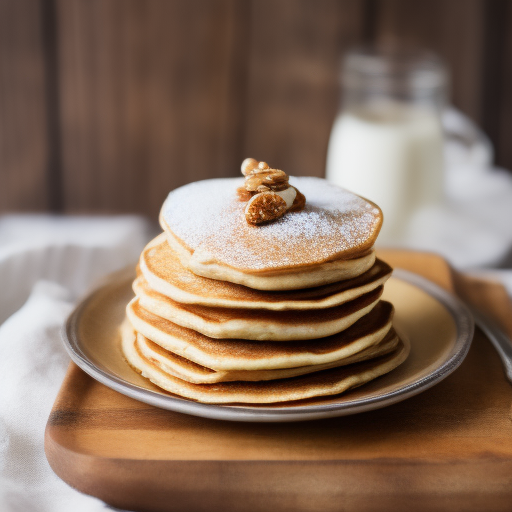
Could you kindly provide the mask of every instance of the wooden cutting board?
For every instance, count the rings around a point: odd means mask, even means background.
[[[303,423],[259,424],[225,422],[189,416],[155,408],[119,394],[97,382],[71,364],[47,424],[45,439],[46,454],[52,468],[65,481],[79,490],[97,497],[118,508],[141,511],[324,511],[420,511],[425,510],[512,511],[512,386],[505,378],[501,363],[489,341],[478,329],[470,352],[460,368],[440,384],[422,394],[387,408],[352,416]],[[409,252],[381,251],[380,256],[394,266],[417,272],[449,290],[457,292],[492,313],[512,337],[512,309],[505,292],[499,285],[455,275],[441,258],[433,255]]]

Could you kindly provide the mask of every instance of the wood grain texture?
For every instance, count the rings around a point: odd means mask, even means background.
[[[512,150],[509,142],[512,114],[512,4],[510,0],[326,0],[40,0],[0,0],[0,210],[32,210],[78,212],[141,212],[155,218],[164,196],[173,188],[200,178],[235,175],[244,156],[253,155],[294,174],[323,176],[329,134],[339,101],[337,78],[341,54],[354,43],[368,41],[417,44],[442,54],[452,70],[452,97],[454,104],[483,126],[496,146],[497,163],[512,169]]]
[[[489,108],[488,122],[484,125],[496,146],[496,159],[498,164],[512,170],[512,145],[509,140],[512,132],[512,27],[512,2],[509,0],[501,1],[487,3],[487,20],[488,40],[487,53],[489,61],[486,77],[486,94],[483,101],[486,107]]]
[[[49,156],[48,123],[48,113],[46,101],[46,89],[45,60],[42,21],[43,3],[36,0],[0,0],[0,202],[0,211],[10,211],[14,210],[31,211],[46,210],[50,208],[48,175]]]
[[[293,175],[303,175],[324,176],[328,139],[339,101],[338,75],[341,55],[348,47],[361,39],[363,31],[364,2],[357,0],[327,0],[320,2],[309,0],[284,0],[277,2],[270,0],[252,0],[250,46],[248,55],[249,73],[246,104],[244,149],[246,155],[265,160]]]
[[[240,58],[237,45],[245,38],[243,9],[233,0],[216,1],[194,0],[189,2],[154,0],[63,0],[58,3],[62,102],[62,134],[65,204],[66,211],[128,211],[145,212],[155,217],[166,194],[172,189],[187,182],[213,176],[226,176],[238,172],[231,146],[238,128],[237,92],[233,89]]]
[[[451,71],[451,97],[454,104],[479,123],[482,119],[482,89],[485,78],[482,73],[484,66],[484,39],[485,35],[484,16],[485,0],[417,0],[412,2],[408,0],[376,0],[376,22],[374,38],[377,43],[400,45],[414,45],[435,51],[445,59]]]
[[[326,511],[430,511],[435,510],[508,511],[512,502],[512,388],[505,378],[499,359],[486,338],[479,331],[467,358],[457,371],[433,388],[413,398],[383,409],[352,416],[311,422],[279,424],[252,424],[208,420],[157,409],[118,394],[91,379],[75,366],[71,366],[49,420],[46,432],[45,449],[52,468],[69,483],[120,508],[150,511],[263,510]],[[383,251],[379,254],[394,265],[419,273],[452,291],[453,285],[451,269],[438,257],[424,254]],[[485,302],[500,305],[503,297],[488,283]],[[494,315],[510,316],[510,304],[494,309]]]

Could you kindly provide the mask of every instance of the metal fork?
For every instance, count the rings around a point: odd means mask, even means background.
[[[476,324],[486,335],[494,346],[500,357],[504,366],[506,375],[509,381],[512,383],[512,342],[510,339],[496,323],[485,314],[468,304],[468,306],[472,313]]]

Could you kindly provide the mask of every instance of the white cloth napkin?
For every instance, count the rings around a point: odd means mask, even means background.
[[[107,508],[103,502],[81,494],[67,485],[54,474],[46,461],[43,446],[45,424],[69,363],[69,359],[60,341],[60,330],[75,301],[97,280],[108,273],[136,262],[141,250],[153,233],[153,227],[141,218],[132,216],[95,218],[38,216],[7,216],[0,219],[0,321],[8,318],[0,327],[0,507],[1,512],[96,512]]]

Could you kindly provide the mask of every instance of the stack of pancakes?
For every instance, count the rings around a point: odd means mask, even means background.
[[[182,187],[170,193],[162,208],[160,220],[164,232],[152,241],[141,254],[137,277],[133,285],[136,296],[127,306],[127,319],[122,328],[122,350],[129,364],[159,387],[174,394],[205,403],[275,403],[337,394],[365,383],[392,370],[406,358],[408,350],[392,327],[393,305],[380,299],[385,281],[391,276],[391,267],[375,257],[373,246],[382,222],[382,212],[372,203],[317,178],[293,178],[289,181],[306,195],[307,203],[303,211],[288,214],[269,225],[251,226],[245,220],[243,203],[238,200],[236,190],[244,180],[235,178],[202,181]]]

